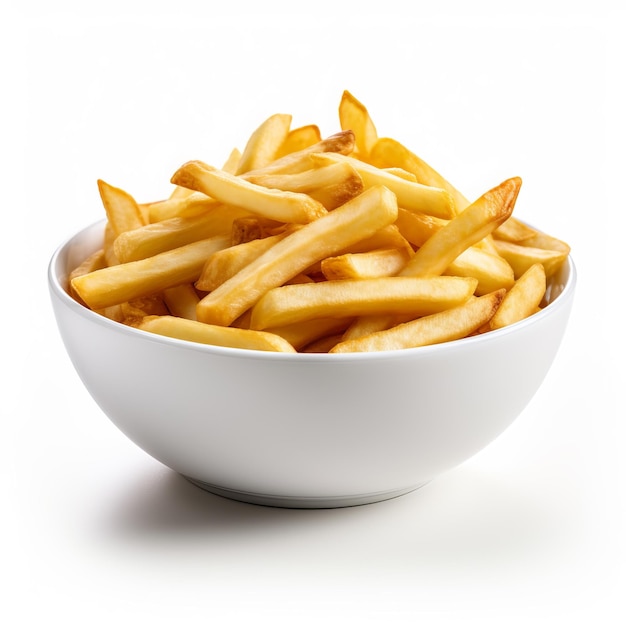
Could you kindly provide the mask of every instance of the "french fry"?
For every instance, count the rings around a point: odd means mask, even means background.
[[[510,288],[515,280],[513,270],[506,260],[501,257],[497,252],[491,252],[491,246],[486,249],[479,247],[479,242],[461,253],[457,258],[453,260],[443,273],[448,275],[471,276],[477,278],[479,282],[476,292],[477,295],[482,295],[500,288]],[[420,247],[438,230],[447,223],[447,221],[423,214],[399,209],[398,217],[396,224],[403,235],[413,244]]]
[[[287,138],[292,120],[292,116],[288,114],[274,114],[265,120],[251,135],[240,157],[235,174],[239,175],[265,166],[274,161],[281,146]]]
[[[476,295],[483,295],[502,288],[507,289],[511,288],[515,279],[513,269],[505,259],[498,255],[491,254],[476,246],[472,246],[459,255],[444,271],[443,275],[449,275],[473,277],[478,280]]]
[[[193,191],[183,187],[178,186],[174,186],[170,195],[168,198],[170,200],[175,200],[182,199],[194,193]]]
[[[101,309],[95,310],[98,314],[119,323],[127,325],[132,325],[136,324],[138,320],[148,315],[159,315],[168,313],[163,300],[159,295],[150,297],[140,298],[131,301],[113,305]]]
[[[536,234],[536,230],[522,222],[512,215],[493,231],[493,236],[494,238],[515,243],[520,243],[532,237]]]
[[[331,210],[336,208],[362,192],[364,187],[362,178],[350,163],[344,162],[332,162],[327,165],[316,167],[300,172],[292,174],[279,174],[251,175],[246,178],[250,182],[264,187],[299,193],[304,193],[321,203],[326,209]]]
[[[122,304],[118,304],[100,309],[95,310],[95,312],[102,316],[119,323],[124,323],[126,319],[126,315]]]
[[[311,156],[313,163],[322,164],[329,164],[335,162],[342,162],[349,163],[358,173],[362,179],[364,188],[368,188],[375,185],[384,185],[396,194],[399,207],[409,210],[419,211],[445,219],[453,217],[456,213],[454,201],[450,193],[444,189],[413,182],[382,169],[372,166],[353,157],[330,152],[322,154],[315,154]]]
[[[217,346],[253,350],[294,353],[295,349],[283,338],[268,332],[210,325],[187,319],[164,315],[144,318],[135,326],[145,331],[182,340]]]
[[[226,204],[240,207],[267,218],[293,223],[308,223],[322,216],[327,212],[323,205],[307,195],[267,188],[248,182],[242,178],[214,168],[199,161],[189,161],[179,168],[172,177],[173,183],[200,191]]]
[[[287,230],[295,228],[293,225],[253,215],[234,219],[231,234],[231,245],[236,245],[256,239],[264,238],[275,234],[279,234]]]
[[[199,290],[208,292],[213,291],[223,283],[271,248],[279,241],[285,237],[286,233],[284,234],[255,239],[237,245],[233,245],[218,251],[211,255],[206,261],[199,277],[195,283],[195,287]]]
[[[115,265],[119,263],[114,251],[114,243],[117,236],[110,222],[107,220],[105,225],[104,232],[103,250],[105,261],[107,266]]]
[[[288,154],[276,160],[262,168],[240,175],[244,179],[252,175],[262,175],[296,173],[309,169],[311,166],[310,155],[319,153],[334,152],[344,154],[349,154],[353,151],[355,144],[355,139],[354,132],[350,130],[346,130],[334,134],[324,139],[317,143],[293,153]]]
[[[222,325],[228,325],[259,300],[264,293],[283,284],[313,264],[373,234],[380,229],[392,223],[397,218],[397,203],[394,194],[384,187],[373,187],[337,209],[293,232],[202,299],[198,305],[197,316],[200,321]]]
[[[366,107],[346,89],[342,95],[339,107],[339,115],[340,125],[343,130],[352,130],[355,135],[356,147],[355,152],[358,157],[363,158],[367,158],[378,137],[376,128]]]
[[[145,259],[103,268],[72,279],[72,287],[91,309],[101,309],[142,297],[150,296],[181,284],[194,282],[198,278],[207,257],[214,252],[228,246],[230,242],[229,236],[218,236],[192,243]]]
[[[359,279],[364,279],[396,275],[407,263],[411,255],[403,248],[385,248],[369,252],[344,254],[322,260],[320,269],[326,280]]]
[[[403,169],[398,167],[392,167],[388,168],[383,168],[383,171],[387,172],[411,182],[418,182],[417,178],[414,174]]]
[[[180,186],[176,186],[176,189],[184,189],[189,193],[185,194],[181,192],[171,195],[169,199],[154,202],[144,205],[148,215],[147,223],[154,223],[177,217],[193,217],[206,212],[222,204],[203,193]]]
[[[119,261],[123,263],[144,259],[169,250],[218,235],[231,234],[234,220],[251,215],[247,210],[232,206],[219,204],[210,210],[192,217],[182,217],[172,218],[127,231],[119,235],[114,242],[114,252]]]
[[[76,278],[107,266],[106,256],[104,249],[100,249],[90,255],[81,263],[71,271],[68,277],[68,290],[73,298],[85,304],[72,286],[72,280]]]
[[[318,339],[305,346],[301,351],[303,353],[327,353],[342,340],[342,335],[340,332],[339,334],[331,335]]]
[[[419,183],[430,186],[444,189],[449,192],[453,199],[457,211],[463,211],[471,202],[444,177],[422,159],[397,140],[390,138],[379,138],[372,148],[368,158],[369,163],[382,169],[392,167],[399,167],[414,174]]]
[[[414,252],[412,246],[401,234],[394,223],[379,230],[371,236],[365,238],[334,254],[333,256],[340,256],[348,254],[361,254],[386,249],[397,249],[403,252],[410,258]],[[321,261],[310,267],[304,272],[308,274],[323,275]]]
[[[376,332],[354,340],[341,341],[329,351],[333,353],[363,352],[374,351],[398,350],[431,345],[464,338],[488,322],[496,311],[505,294],[505,289],[478,297],[473,297],[465,303],[450,309],[395,326],[389,329]]]
[[[418,247],[423,246],[426,241],[436,232],[449,221],[419,212],[409,211],[403,208],[399,208],[396,225],[403,236],[411,243]]]
[[[128,325],[134,325],[140,320],[147,316],[167,315],[169,312],[161,295],[156,293],[155,295],[136,298],[128,302],[121,303],[119,306],[119,315],[121,315],[121,323]]]
[[[566,256],[570,254],[570,246],[565,242],[546,233],[536,230],[535,231],[532,237],[526,238],[519,242],[521,246],[526,246],[559,252]]]
[[[190,282],[163,290],[163,299],[169,312],[174,316],[193,320],[197,320],[196,312],[196,308],[200,298],[194,287]]]
[[[313,123],[309,125],[303,126],[290,130],[277,152],[274,159],[278,159],[286,155],[306,149],[320,142],[322,139],[319,127]]]
[[[76,277],[84,275],[107,266],[104,248],[102,248],[89,255],[89,256],[70,272],[68,279],[69,284]]]
[[[402,271],[400,275],[411,276],[440,275],[463,251],[480,241],[489,234],[511,215],[521,186],[521,178],[515,177],[507,180],[487,192],[429,238],[419,249]]]
[[[494,315],[488,324],[492,330],[504,327],[526,318],[536,312],[544,296],[546,289],[546,276],[544,266],[540,263],[536,263],[529,268],[515,283],[506,294]]]
[[[415,278],[385,277],[368,279],[351,279],[285,286],[272,289],[266,292],[253,307],[250,322],[250,328],[261,330],[276,326],[283,326],[317,318],[340,317],[353,317],[359,315],[408,315],[412,317],[427,315],[461,304],[471,297],[478,282],[474,279],[454,277]]]
[[[226,172],[235,175],[242,157],[241,152],[236,148],[234,148],[229,155],[226,161],[223,165],[221,169]]]
[[[97,183],[108,221],[116,236],[123,232],[143,226],[145,222],[139,206],[133,197],[125,191],[109,184],[102,180],[98,180]]]
[[[387,248],[396,248],[405,251],[409,256],[413,256],[413,248],[394,223],[379,230],[376,233],[357,242],[346,249],[342,250],[339,254],[356,253],[362,253]]]
[[[494,240],[494,244],[500,256],[506,259],[513,269],[516,279],[522,276],[530,267],[536,263],[541,263],[544,267],[546,275],[549,278],[560,268],[567,258],[568,254],[564,251],[553,250],[522,245],[500,240]]]
[[[287,340],[296,350],[300,351],[306,346],[329,335],[342,334],[346,329],[352,320],[349,318],[316,318],[318,319],[308,320],[283,326],[269,328],[268,331],[278,335]]]
[[[392,315],[362,315],[355,318],[349,326],[345,330],[343,336],[343,341],[355,340],[360,338],[391,327],[396,324],[408,321],[411,319],[398,320]]]

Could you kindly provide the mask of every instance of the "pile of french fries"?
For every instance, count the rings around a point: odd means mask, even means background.
[[[98,187],[107,218],[103,246],[72,271],[68,291],[79,303],[111,319],[146,331],[184,340],[234,348],[300,353],[339,353],[406,349],[464,338],[507,326],[534,314],[544,305],[548,280],[566,260],[571,249],[565,242],[532,228],[512,215],[521,184],[520,177],[508,178],[471,202],[447,180],[399,141],[380,136],[366,107],[346,90],[339,104],[340,132],[324,138],[315,124],[292,128],[292,115],[277,114],[267,118],[252,134],[242,152],[235,148],[220,169],[195,159],[183,164],[172,176],[173,191],[167,199],[140,204],[126,191],[99,180]]]

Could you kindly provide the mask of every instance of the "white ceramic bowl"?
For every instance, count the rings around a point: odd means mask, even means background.
[[[65,291],[68,272],[102,243],[103,221],[82,230],[58,248],[49,265],[49,290],[60,333],[78,375],[100,408],[124,434],[154,458],[209,491],[238,500],[260,504],[308,508],[347,506],[375,502],[409,492],[471,457],[504,431],[526,406],[540,386],[553,361],[563,336],[574,297],[576,274],[571,257],[550,285],[550,305],[530,318],[506,328],[483,335],[439,345],[393,352],[344,354],[287,354],[220,348],[176,340],[133,329],[99,316],[74,301]]]

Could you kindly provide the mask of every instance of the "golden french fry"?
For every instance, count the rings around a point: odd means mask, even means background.
[[[516,244],[511,242],[499,240],[494,240],[494,244],[497,250],[499,255],[506,259],[513,269],[516,278],[521,277],[530,267],[536,263],[541,263],[544,267],[546,275],[549,278],[560,268],[567,258],[568,254],[566,251],[551,250],[542,248],[537,248],[525,245]]]
[[[417,182],[417,178],[414,174],[403,169],[398,167],[391,167],[387,168],[382,168],[384,171],[404,179],[413,182]]]
[[[359,241],[349,247],[339,252],[339,254],[358,253],[368,252],[385,248],[396,248],[405,251],[409,256],[413,256],[413,248],[394,223],[379,230],[374,234]]]
[[[420,248],[432,235],[449,221],[419,212],[409,211],[403,208],[399,208],[396,225],[403,236],[411,243]]]
[[[416,278],[384,277],[380,278],[330,281],[277,287],[266,292],[253,307],[250,323],[251,328],[261,330],[276,326],[282,326],[317,318],[338,317],[353,317],[359,315],[408,315],[412,317],[427,315],[461,304],[471,297],[477,284],[476,279],[453,277]]]
[[[368,158],[369,163],[380,168],[399,167],[414,174],[418,182],[433,187],[445,189],[452,196],[457,211],[461,211],[470,204],[469,200],[445,178],[427,163],[397,140],[389,138],[379,138],[372,148]]]
[[[295,349],[283,338],[267,332],[211,325],[187,319],[164,315],[143,318],[135,327],[145,331],[173,338],[216,346],[253,350],[294,353]]]
[[[295,173],[310,169],[311,165],[310,156],[318,153],[335,152],[343,154],[351,154],[355,145],[354,131],[348,130],[336,133],[324,139],[317,143],[293,153],[288,154],[276,160],[264,167],[241,175],[245,179],[251,175],[263,175],[276,174]]]
[[[546,233],[535,230],[533,236],[520,241],[520,245],[554,251],[562,253],[564,256],[568,256],[570,252],[570,246],[565,242]]]
[[[348,91],[346,89],[342,95],[339,107],[339,113],[340,125],[343,130],[350,130],[354,131],[356,143],[356,154],[365,158],[370,152],[378,137],[376,128],[366,107]]]
[[[496,229],[492,233],[494,238],[515,243],[519,243],[534,236],[536,233],[535,229],[534,229],[522,222],[512,215]]]
[[[121,234],[114,240],[114,253],[121,263],[139,260],[197,241],[219,235],[231,234],[234,220],[251,215],[247,210],[227,205],[218,204],[211,209],[196,216],[172,218],[151,224]]]
[[[316,340],[305,346],[301,351],[303,353],[327,353],[342,340],[342,334],[338,332],[338,334],[326,336]]]
[[[343,336],[343,341],[355,340],[370,334],[387,329],[402,322],[410,321],[410,319],[398,320],[394,315],[361,315],[353,320],[351,324],[346,329]]]
[[[267,331],[279,335],[288,341],[296,350],[300,350],[311,343],[329,335],[342,334],[346,329],[351,321],[350,318],[320,318],[278,327],[273,327]],[[248,328],[249,326],[249,317],[248,319]]]
[[[104,230],[104,237],[103,248],[105,260],[107,266],[115,265],[119,263],[114,251],[114,243],[117,236],[110,222],[107,220]]]
[[[233,245],[218,251],[211,255],[206,261],[199,277],[194,286],[199,290],[208,292],[213,291],[223,283],[271,248],[279,241],[285,237],[286,233],[252,240],[237,245]]]
[[[195,289],[191,283],[187,283],[163,290],[163,298],[168,310],[173,316],[196,320],[196,307],[200,299]]]
[[[148,223],[154,223],[177,217],[193,217],[204,213],[222,204],[216,200],[209,197],[204,193],[188,189],[189,193],[186,197],[179,194],[175,197],[168,198],[168,199],[151,203],[146,206],[148,217]],[[181,190],[186,188],[178,186]]]
[[[274,114],[265,120],[251,135],[240,157],[235,174],[239,175],[258,168],[264,167],[276,159],[276,155],[287,137],[290,129],[292,116],[288,114]]]
[[[281,233],[295,228],[295,225],[285,223],[258,216],[248,216],[234,220],[231,235],[231,245],[235,245]]]
[[[396,275],[406,264],[411,256],[404,248],[387,248],[361,253],[350,253],[324,259],[321,263],[321,271],[327,280],[358,279],[365,279]]]
[[[187,197],[193,193],[193,190],[178,186],[174,186],[173,190],[168,198],[170,200],[179,200]],[[149,206],[154,203],[149,203],[145,206]]]
[[[173,183],[198,190],[226,204],[237,206],[267,218],[293,223],[308,223],[322,216],[327,212],[323,205],[307,195],[297,193],[266,188],[212,167],[199,161],[189,161],[179,168],[172,178]]]
[[[441,312],[426,316],[353,340],[342,341],[330,350],[331,353],[362,352],[407,349],[451,341],[466,337],[488,322],[494,314],[503,298],[505,293],[503,289],[478,297],[473,297],[463,304]]]
[[[158,296],[139,298],[135,300],[109,306],[102,309],[95,310],[97,313],[111,320],[127,325],[134,325],[140,319],[147,315],[156,314],[167,314],[168,311],[164,304],[163,300]]]
[[[103,268],[73,279],[72,286],[87,305],[93,309],[101,309],[142,297],[150,296],[181,284],[194,282],[198,278],[207,257],[214,252],[228,246],[230,242],[230,236],[217,236],[212,238],[192,243],[145,259]]]
[[[128,302],[124,302],[119,305],[122,318],[121,322],[128,325],[133,325],[139,320],[147,316],[158,315],[165,315],[169,313],[161,294],[155,294],[155,295],[136,298]]]
[[[224,171],[234,175],[236,174],[242,155],[240,151],[236,148],[233,148],[227,159],[223,165],[221,169]]]
[[[511,215],[521,184],[521,178],[515,177],[507,180],[487,192],[431,236],[419,249],[401,272],[405,276],[441,275],[446,269],[463,251],[480,241],[489,234]]]
[[[333,256],[341,256],[345,254],[360,254],[385,249],[397,249],[402,251],[410,258],[414,252],[412,246],[401,234],[394,223],[379,230],[371,236],[363,239],[342,250],[336,252]],[[321,261],[306,269],[306,273],[309,274],[323,275]]]
[[[278,159],[284,156],[310,147],[320,142],[322,139],[319,127],[315,124],[311,124],[291,129],[274,157]]]
[[[101,309],[95,310],[95,312],[102,316],[112,320],[120,323],[124,323],[126,316],[121,303]]]
[[[68,279],[70,285],[73,278],[84,275],[107,266],[106,258],[104,249],[100,249],[89,255],[83,262],[82,262],[70,272]]]
[[[426,185],[408,180],[359,160],[351,156],[328,152],[329,153],[311,155],[312,162],[320,165],[341,162],[349,163],[359,174],[363,182],[364,187],[368,188],[375,185],[384,185],[396,194],[399,207],[409,210],[419,211],[445,219],[453,217],[456,213],[454,201],[450,193],[444,189]]]
[[[100,249],[90,255],[81,263],[71,271],[68,277],[68,289],[73,298],[85,305],[76,291],[72,288],[72,280],[76,278],[107,266],[106,256],[104,249]]]
[[[299,193],[304,193],[318,201],[328,210],[332,210],[361,193],[364,187],[362,179],[358,172],[349,163],[339,162],[332,163],[293,174],[279,174],[251,175],[246,178],[250,182],[264,187]]]
[[[444,271],[443,275],[467,276],[476,278],[478,282],[475,295],[484,295],[490,292],[503,288],[507,289],[511,288],[515,280],[513,268],[505,259],[500,256],[489,253],[476,246],[472,246],[459,255]]]
[[[216,207],[220,203],[204,194],[181,186],[175,185],[170,197],[166,200],[150,203],[144,206],[148,216],[148,223],[155,222],[175,217],[191,217]],[[242,154],[235,147],[222,167],[225,172],[234,174]]]
[[[228,325],[259,300],[264,293],[283,284],[313,264],[373,234],[380,229],[392,223],[397,218],[397,202],[394,194],[384,187],[373,187],[335,210],[293,232],[202,299],[198,305],[198,319],[205,322]]]
[[[176,189],[187,190],[187,195],[180,192],[172,195],[167,199],[154,202],[144,205],[146,211],[148,215],[147,223],[154,223],[177,217],[192,217],[206,212],[222,204],[203,193],[180,186],[176,186]]]
[[[240,316],[230,324],[230,327],[237,328],[246,329],[250,329],[250,323],[251,311],[247,310]]]
[[[536,263],[529,268],[514,284],[507,293],[489,323],[491,330],[501,328],[526,318],[535,313],[543,298],[546,290],[546,274],[542,263]]]
[[[97,183],[102,202],[109,222],[116,236],[123,232],[137,228],[144,225],[145,221],[139,206],[133,197],[125,191],[109,184],[102,180],[98,180]]]

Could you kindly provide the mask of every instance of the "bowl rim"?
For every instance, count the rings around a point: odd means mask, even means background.
[[[169,337],[141,330],[107,318],[93,311],[72,298],[58,277],[58,267],[62,257],[72,243],[80,240],[87,232],[95,229],[100,225],[104,226],[106,219],[100,219],[68,236],[57,247],[50,258],[47,271],[47,280],[50,293],[58,298],[63,305],[86,320],[120,333],[142,340],[215,355],[223,357],[271,360],[286,360],[294,362],[329,362],[382,360],[412,357],[427,358],[431,353],[443,354],[447,351],[456,351],[461,348],[469,349],[477,343],[496,341],[505,335],[520,333],[525,329],[541,322],[558,311],[572,298],[577,282],[577,269],[571,254],[567,258],[567,276],[562,289],[546,307],[523,320],[483,334],[436,344],[396,350],[328,354],[324,353],[305,353],[277,352],[216,346]]]

